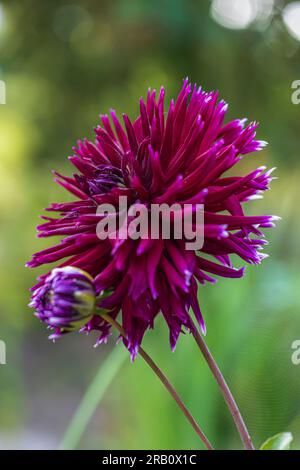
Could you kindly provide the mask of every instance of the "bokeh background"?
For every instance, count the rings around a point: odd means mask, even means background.
[[[200,297],[207,324],[207,340],[235,395],[256,445],[275,433],[288,430],[294,433],[293,448],[300,448],[300,367],[291,363],[292,342],[300,338],[299,204],[300,196],[300,105],[291,104],[292,82],[300,78],[300,2],[268,0],[100,0],[65,1],[1,0],[0,5],[0,79],[6,82],[6,105],[0,105],[0,337],[7,345],[7,365],[0,365],[0,449],[57,448],[84,393],[102,363],[115,347],[114,337],[105,347],[93,348],[96,336],[70,335],[53,345],[47,338],[47,331],[33,316],[28,307],[28,290],[41,270],[23,268],[32,253],[48,243],[34,238],[38,215],[50,202],[66,200],[66,193],[52,182],[51,168],[70,174],[73,170],[66,159],[77,138],[90,137],[100,115],[112,107],[134,116],[138,110],[138,98],[146,93],[148,86],[155,88],[166,85],[168,99],[176,94],[186,76],[206,89],[219,89],[222,97],[230,103],[229,118],[246,117],[260,121],[259,138],[269,141],[267,149],[257,155],[247,156],[240,165],[240,173],[265,163],[277,167],[276,180],[264,200],[252,202],[248,212],[274,213],[283,217],[277,229],[269,232],[270,244],[266,249],[270,256],[260,267],[248,267],[244,280],[223,280],[201,289]],[[78,445],[82,449],[195,449],[203,447],[161,385],[139,358],[133,365],[127,358],[99,405]],[[239,439],[218,390],[191,337],[182,335],[174,355],[169,351],[167,330],[162,320],[157,320],[155,331],[148,333],[143,344],[168,375],[217,448],[240,448]]]

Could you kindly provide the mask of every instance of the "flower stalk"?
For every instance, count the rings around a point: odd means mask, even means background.
[[[143,348],[139,347],[139,351],[138,351],[140,355],[153,371],[175,401],[180,409],[183,413],[190,424],[205,446],[209,450],[214,450],[210,442],[196,421],[182,401],[180,397],[173,386],[161,370]],[[101,317],[107,321],[111,325],[117,329],[122,336],[126,339],[126,335],[124,330],[121,325],[108,314],[101,312]]]
[[[203,337],[198,331],[195,325],[195,327],[192,332],[196,342],[216,381],[220,389],[223,396],[234,421],[239,434],[246,450],[255,450],[255,449],[246,426],[242,416],[240,412],[236,402],[228,386],[226,381],[205,342]]]

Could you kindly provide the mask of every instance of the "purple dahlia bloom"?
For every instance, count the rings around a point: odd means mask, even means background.
[[[54,340],[63,334],[71,331],[75,331],[83,327],[92,318],[96,300],[95,289],[92,277],[87,273],[76,267],[69,266],[67,267],[53,269],[45,279],[41,286],[36,288],[33,292],[29,306],[34,308],[36,312],[36,316],[50,327],[55,332],[49,337]]]
[[[95,128],[95,143],[88,140],[80,141],[69,159],[77,169],[72,178],[55,173],[57,182],[76,197],[73,202],[51,204],[47,211],[59,213],[58,217],[42,217],[46,221],[38,227],[39,237],[64,236],[60,243],[35,254],[27,266],[33,267],[60,261],[60,267],[70,265],[85,270],[93,277],[97,293],[108,290],[112,293],[101,302],[100,306],[108,309],[114,319],[122,312],[122,324],[127,336],[127,346],[134,358],[146,330],[153,327],[156,316],[161,312],[169,328],[171,348],[175,347],[180,331],[193,329],[189,312],[191,307],[203,331],[205,327],[198,301],[197,292],[199,283],[215,282],[214,276],[237,278],[243,276],[244,268],[234,269],[230,255],[235,254],[247,263],[258,264],[266,255],[260,253],[265,241],[261,228],[272,227],[275,217],[264,215],[244,215],[243,204],[257,197],[268,188],[271,172],[260,166],[244,176],[224,174],[238,163],[244,155],[261,150],[267,143],[255,139],[258,123],[252,122],[246,125],[246,120],[237,119],[224,124],[228,104],[218,100],[218,92],[206,92],[185,80],[177,99],[171,101],[168,111],[164,109],[164,88],[157,92],[149,90],[146,101],[140,98],[140,113],[133,123],[124,113],[123,126],[112,109],[109,115],[101,115],[101,124]],[[99,204],[108,203],[118,206],[119,196],[127,196],[129,205],[135,203],[204,204],[204,247],[198,252],[185,249],[185,240],[153,240],[99,240],[96,234],[96,226],[99,220],[96,210]],[[110,325],[99,316],[93,316],[83,329],[100,331],[99,343],[107,340]],[[38,286],[41,290],[47,283],[47,276],[41,276]]]

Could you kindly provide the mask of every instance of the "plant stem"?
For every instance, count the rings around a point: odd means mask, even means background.
[[[235,423],[239,434],[246,450],[255,450],[248,431],[244,421],[234,398],[219,368],[208,348],[202,336],[198,331],[194,323],[194,330],[192,333],[200,350],[204,357],[219,387],[224,398]]]
[[[141,356],[150,367],[159,379],[175,401],[205,446],[209,450],[213,450],[212,446],[208,439],[186,407],[179,396],[175,389],[163,373],[146,352],[139,346],[139,353]],[[118,330],[122,336],[126,339],[126,335],[121,325],[106,313],[101,313],[101,315],[104,319]]]
[[[79,442],[84,431],[107,389],[117,374],[128,357],[123,349],[124,348],[115,348],[108,356],[101,365],[96,375],[87,390],[70,423],[63,437],[59,446],[59,450],[70,450],[75,449]]]

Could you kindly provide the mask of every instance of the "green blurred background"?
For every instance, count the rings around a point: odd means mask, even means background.
[[[72,169],[66,159],[77,138],[90,137],[100,115],[111,107],[134,116],[138,110],[138,98],[146,93],[148,87],[166,86],[168,99],[176,94],[185,76],[207,89],[219,89],[222,97],[230,104],[229,118],[246,117],[260,121],[259,138],[269,141],[267,149],[257,155],[247,156],[240,165],[240,173],[265,163],[268,167],[277,166],[277,179],[263,201],[252,202],[248,212],[275,213],[283,217],[276,230],[267,233],[271,242],[266,251],[271,255],[260,267],[248,267],[244,280],[219,280],[218,285],[201,288],[200,299],[207,324],[207,340],[235,395],[256,445],[275,433],[288,430],[294,433],[293,448],[300,448],[300,366],[293,365],[291,343],[300,338],[299,210],[300,186],[299,138],[300,124],[300,107],[291,103],[291,83],[300,78],[300,27],[292,23],[299,13],[299,1],[289,23],[282,13],[288,2],[267,0],[222,0],[212,2],[200,0],[97,0],[67,1],[0,0],[0,79],[6,82],[6,105],[0,105],[0,337],[7,345],[7,365],[0,365],[0,448],[56,448],[87,387],[103,360],[116,345],[113,337],[105,347],[93,348],[96,336],[70,335],[53,345],[47,338],[47,332],[28,308],[28,289],[42,271],[23,268],[31,254],[50,243],[35,239],[35,227],[42,209],[52,201],[66,200],[66,193],[52,182],[51,168],[71,175]],[[202,445],[158,381],[139,358],[132,366],[128,359],[104,397],[78,446],[85,449],[139,449],[196,449]],[[155,330],[146,335],[144,346],[166,372],[214,444],[219,448],[240,448],[240,442],[218,390],[191,337],[182,335],[174,355],[169,351],[167,330],[161,318]]]

